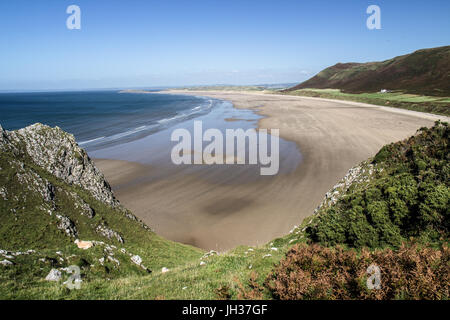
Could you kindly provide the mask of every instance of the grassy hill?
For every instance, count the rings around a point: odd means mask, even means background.
[[[287,90],[288,92],[297,90],[310,88],[323,89],[339,89],[345,93],[357,93],[378,92],[382,89],[397,90],[407,93],[423,95],[450,97],[450,46],[418,50],[410,54],[400,56],[381,62],[355,63],[340,63],[325,69],[312,78],[302,83]]]
[[[74,138],[60,129],[37,124],[15,132],[6,132],[0,129],[0,298],[51,298],[53,288],[62,294],[70,291],[60,283],[44,281],[52,269],[62,272],[62,281],[69,277],[65,269],[72,265],[80,266],[83,282],[98,281],[108,281],[134,275],[143,277],[164,267],[171,268],[202,256],[201,250],[166,240],[158,236],[116,200],[103,176],[95,167],[84,151],[76,145]],[[90,242],[94,245],[85,251],[75,244],[76,239]]]
[[[224,253],[206,252],[160,238],[115,200],[103,175],[95,170],[91,161],[70,135],[57,128],[35,125],[18,132],[0,132],[0,298],[7,299],[314,299],[407,299],[417,298],[449,299],[449,199],[450,195],[448,125],[437,123],[432,129],[424,128],[410,139],[383,147],[376,156],[349,170],[348,174],[331,189],[313,215],[285,236],[258,247],[241,246]],[[69,276],[65,271],[70,264],[81,267],[82,284],[80,290],[70,290],[62,283]],[[365,270],[374,263],[381,268],[381,290],[369,290],[366,283],[370,275]],[[46,277],[53,268],[63,272],[62,281],[45,281]],[[74,243],[76,239],[93,241],[94,246],[86,250],[81,249]]]

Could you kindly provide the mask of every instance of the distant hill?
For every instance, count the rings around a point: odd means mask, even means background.
[[[315,76],[308,80],[285,91],[290,91],[308,88],[326,89],[324,88],[340,89],[344,92],[351,93],[376,92],[382,89],[393,90],[400,90],[407,93],[440,96],[450,96],[450,46],[418,50],[410,54],[400,56],[381,62],[355,63],[339,63],[323,70]]]

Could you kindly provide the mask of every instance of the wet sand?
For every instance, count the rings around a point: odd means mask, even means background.
[[[223,251],[242,244],[249,245],[262,244],[287,233],[304,218],[310,215],[328,190],[353,166],[373,155],[385,144],[403,139],[413,134],[422,126],[432,126],[436,119],[448,121],[448,117],[438,116],[353,102],[335,101],[326,99],[244,92],[184,91],[169,91],[175,93],[190,94],[228,100],[237,108],[253,110],[265,117],[258,121],[258,128],[280,129],[280,137],[296,143],[302,154],[302,161],[295,169],[270,177],[255,177],[251,170],[247,171],[239,167],[224,169],[216,167],[207,167],[194,171],[168,166],[148,165],[118,160],[95,159],[96,163],[111,184],[119,200],[159,234],[167,238],[203,248]]]

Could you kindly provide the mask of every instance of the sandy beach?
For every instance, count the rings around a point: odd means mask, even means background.
[[[328,190],[346,174],[347,170],[373,155],[385,144],[403,139],[413,134],[422,126],[432,126],[437,119],[448,121],[447,117],[358,103],[323,99],[249,92],[180,91],[169,92],[204,96],[231,101],[236,108],[253,110],[264,117],[258,121],[258,128],[279,129],[282,138],[296,143],[302,155],[302,160],[295,169],[272,177],[253,179],[242,170],[229,170],[225,173],[212,168],[193,172],[117,160],[95,159],[96,163],[112,186],[118,199],[159,234],[167,238],[203,248],[223,251],[239,245],[259,245],[285,234],[295,225],[301,224],[302,219],[310,215]]]

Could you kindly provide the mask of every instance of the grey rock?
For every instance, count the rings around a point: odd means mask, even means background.
[[[111,256],[106,257],[108,258],[108,260],[114,263],[118,266],[120,265],[120,264],[119,260]]]
[[[118,242],[123,243],[124,243],[124,241],[120,234],[117,232],[109,228],[105,225],[103,224],[97,225],[96,232],[105,237],[109,239],[116,239]]]
[[[146,267],[142,264],[142,259],[139,255],[135,255],[131,257],[131,261],[142,268],[143,269],[149,273],[151,273],[151,270]]]
[[[58,270],[53,268],[46,277],[45,280],[48,281],[60,281],[62,277],[62,275],[61,271]]]
[[[10,261],[5,259],[1,261],[0,260],[0,264],[4,266],[9,266],[14,264]]]
[[[31,157],[32,161],[50,173],[70,184],[78,185],[91,193],[94,198],[114,207],[119,206],[119,202],[114,196],[110,186],[102,174],[96,167],[85,151],[78,146],[73,135],[65,132],[58,127],[52,128],[42,124],[38,123],[16,131],[6,131],[0,128],[0,149],[5,149],[16,153],[21,152],[21,146],[25,146],[26,154]]]
[[[14,161],[10,164],[16,169],[16,178],[20,184],[32,192],[39,193],[45,202],[53,202],[55,195],[55,190],[54,186],[47,181],[48,180],[42,178],[32,170],[25,170],[23,163],[18,161]]]
[[[6,202],[8,199],[8,192],[6,188],[5,187],[1,187],[0,190],[0,195]]]
[[[56,216],[60,221],[58,225],[57,224],[57,228],[64,231],[67,236],[72,237],[77,237],[77,230],[75,225],[68,217],[57,214],[56,215]]]
[[[138,255],[135,255],[131,257],[131,261],[136,264],[140,266],[142,262],[142,258]]]
[[[80,197],[75,193],[71,192],[70,195],[73,198],[75,207],[80,210],[80,214],[89,217],[87,218],[92,218],[95,216],[95,212],[94,209],[91,208],[88,203],[87,203]]]
[[[355,183],[360,183],[369,181],[373,177],[375,170],[375,166],[367,161],[365,161],[360,164],[348,170],[348,171],[341,181],[334,185],[332,189],[326,193],[324,198],[320,205],[314,210],[314,214],[320,214],[324,208],[327,208],[336,204],[339,200],[351,186]]]

